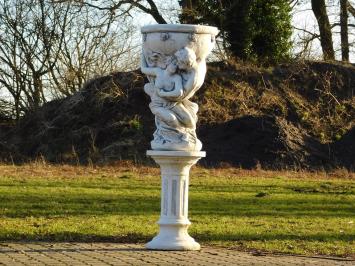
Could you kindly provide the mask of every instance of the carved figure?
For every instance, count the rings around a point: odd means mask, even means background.
[[[148,76],[149,82],[145,85],[144,90],[151,98],[150,109],[155,116],[155,120],[157,129],[154,133],[154,139],[151,144],[153,150],[186,150],[197,151],[201,150],[202,146],[196,135],[196,129],[198,105],[189,100],[202,85],[206,74],[206,64],[205,59],[207,55],[213,47],[214,37],[217,31],[215,28],[204,26],[180,25],[155,25],[142,28],[144,43],[141,64],[141,71]],[[173,29],[173,32],[160,32],[158,27]],[[207,32],[210,34],[198,34],[199,30],[203,33]]]

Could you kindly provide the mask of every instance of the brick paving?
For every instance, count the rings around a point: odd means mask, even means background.
[[[287,265],[291,266],[302,265],[320,265],[324,266],[343,265],[355,265],[355,260],[337,258],[315,257],[291,256],[284,255],[254,254],[227,249],[207,247],[202,247],[202,251],[154,251],[146,250],[143,245],[131,244],[105,243],[46,243],[42,242],[26,243],[6,242],[0,244],[0,265],[12,265],[10,266],[23,265],[37,266],[46,265],[92,265],[96,266],[111,265],[215,265]]]

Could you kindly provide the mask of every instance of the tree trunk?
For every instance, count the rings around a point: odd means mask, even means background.
[[[195,24],[195,23],[197,24],[194,9],[196,6],[196,1],[192,0],[180,0],[179,3],[180,6],[182,10],[182,12],[180,15],[180,22],[182,23]]]
[[[340,17],[341,37],[341,45],[342,57],[342,61],[349,62],[349,50],[348,31],[348,11],[347,13],[348,0],[340,0]]]
[[[36,73],[34,74],[33,75],[33,93],[32,97],[33,101],[32,109],[35,110],[39,109],[39,108],[41,105],[41,95],[43,91],[43,86],[42,81],[40,76]]]
[[[193,5],[192,0],[180,0],[179,2],[180,6],[184,9],[184,8],[189,9],[191,9],[189,10],[193,9]]]
[[[335,58],[333,46],[332,36],[331,29],[328,16],[326,10],[325,0],[313,0],[311,1],[312,5],[312,9],[318,23],[320,35],[320,39],[323,53],[324,60],[334,60]]]

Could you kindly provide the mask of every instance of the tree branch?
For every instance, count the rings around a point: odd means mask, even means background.
[[[351,15],[355,17],[355,9],[350,3],[349,1],[347,4],[347,8],[350,14],[353,14]]]
[[[149,8],[145,6],[140,3],[140,0],[121,0],[114,4],[110,6],[101,6],[92,4],[86,1],[78,0],[74,0],[75,3],[88,6],[99,10],[106,10],[112,12],[116,11],[117,10],[121,7],[126,4],[128,4],[134,7],[136,7],[142,11],[150,15],[155,19],[157,23],[162,24],[166,24],[167,22],[166,21],[160,13],[154,1],[152,0],[146,0],[149,5],[150,8]],[[60,3],[69,2],[69,0],[55,0],[54,3]]]

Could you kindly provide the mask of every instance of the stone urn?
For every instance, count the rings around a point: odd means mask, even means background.
[[[190,100],[195,93],[203,84],[206,72],[206,58],[213,48],[218,29],[214,27],[198,25],[172,24],[159,24],[142,27],[143,45],[141,63],[141,70],[147,77],[149,81],[144,87],[144,91],[150,96],[151,100],[149,106],[155,118],[156,129],[151,142],[151,150],[147,150],[147,155],[152,157],[161,167],[162,184],[161,195],[161,214],[158,223],[160,227],[159,234],[145,246],[149,249],[174,250],[197,250],[201,247],[187,232],[190,222],[188,218],[188,202],[189,170],[200,158],[205,157],[205,152],[201,151],[202,145],[196,134],[196,128],[198,105]]]
[[[147,75],[150,82],[145,85],[145,91],[151,98],[150,108],[155,117],[156,129],[151,146],[153,150],[178,150],[201,151],[202,145],[195,134],[196,127],[198,106],[189,100],[203,84],[206,72],[206,58],[213,48],[215,44],[215,37],[218,32],[217,28],[208,26],[176,24],[160,24],[146,26],[141,29],[143,36],[143,53],[141,65],[142,72]]]

